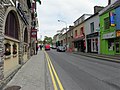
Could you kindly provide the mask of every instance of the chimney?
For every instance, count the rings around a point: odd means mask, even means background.
[[[108,0],[108,5],[110,5],[111,1],[112,0]]]
[[[69,26],[69,30],[73,29],[75,27],[73,26]]]
[[[104,7],[100,6],[94,6],[94,14],[102,10]]]

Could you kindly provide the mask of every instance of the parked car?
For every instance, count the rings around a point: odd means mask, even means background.
[[[66,50],[64,46],[58,46],[57,49],[58,52],[65,52]]]
[[[54,45],[53,44],[52,49],[56,49],[56,46]]]
[[[50,45],[48,44],[45,45],[45,50],[50,50]]]

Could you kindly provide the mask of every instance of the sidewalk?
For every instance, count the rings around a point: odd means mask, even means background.
[[[102,59],[100,60],[105,60],[113,62],[120,63],[120,55],[106,55],[93,53],[89,53],[77,52],[72,52],[75,54],[81,55],[93,58]]]
[[[45,90],[45,64],[44,57],[44,53],[43,51],[39,51],[37,55],[32,56],[30,60],[25,64],[22,66],[22,67],[16,74],[12,79],[7,85],[5,88],[13,86],[15,88],[17,89],[14,89],[6,89],[9,90]],[[22,89],[18,89],[16,88],[20,88]]]

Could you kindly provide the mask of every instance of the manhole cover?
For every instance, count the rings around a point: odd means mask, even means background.
[[[19,86],[10,86],[5,89],[3,90],[20,90],[21,87]]]

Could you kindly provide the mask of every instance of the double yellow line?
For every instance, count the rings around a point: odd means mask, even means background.
[[[58,88],[56,84],[56,81],[58,83],[59,87],[60,90],[64,90],[64,89],[61,82],[60,81],[60,80],[57,74],[51,61],[47,53],[44,51],[46,56],[48,66],[50,73],[53,85],[54,89],[54,90],[58,90]],[[56,80],[55,81],[55,79],[56,79]]]

